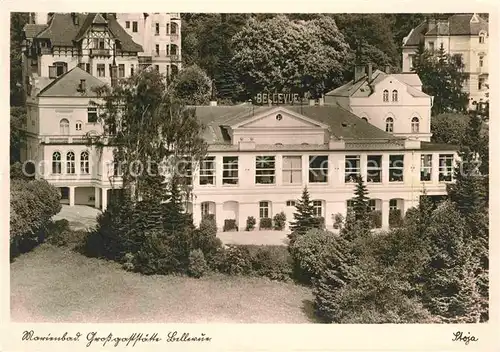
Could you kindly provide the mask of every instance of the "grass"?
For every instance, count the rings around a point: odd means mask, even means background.
[[[36,322],[137,323],[309,323],[314,321],[309,313],[312,296],[310,289],[290,283],[275,282],[262,278],[237,277],[220,275],[213,275],[198,279],[174,276],[145,276],[124,271],[117,263],[87,257],[65,248],[59,248],[45,243],[33,251],[19,257],[11,266],[11,319],[16,322]]]

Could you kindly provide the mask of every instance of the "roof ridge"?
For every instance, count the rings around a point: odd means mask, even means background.
[[[47,90],[51,87],[53,86],[58,82],[64,77],[77,68],[79,68],[80,67],[76,66],[75,67],[61,75],[55,79],[41,90],[38,94],[39,95],[46,91]]]

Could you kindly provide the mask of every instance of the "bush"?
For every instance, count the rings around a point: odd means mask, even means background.
[[[224,224],[223,230],[224,232],[236,230],[237,232],[238,228],[236,224],[236,220],[234,219],[225,219]]]
[[[390,227],[402,227],[403,225],[403,218],[402,213],[400,209],[394,209],[389,211],[389,223]]]
[[[325,218],[320,216],[318,217],[316,217],[317,222],[319,230],[320,229],[325,229]]]
[[[381,228],[382,226],[382,215],[381,211],[377,210],[375,210],[370,213],[371,223],[372,228]]]
[[[134,271],[135,268],[134,263],[135,258],[134,254],[130,253],[126,253],[123,258],[122,261],[123,261],[122,268],[128,271]]]
[[[260,221],[259,225],[259,229],[272,229],[272,219],[270,218],[261,218]]]
[[[337,213],[333,215],[333,228],[341,230],[343,226],[344,221],[344,217],[341,213]]]
[[[217,266],[216,261],[219,251],[222,247],[222,243],[220,239],[216,235],[217,232],[215,226],[210,225],[211,223],[213,224],[211,220],[202,220],[202,222],[199,229],[195,230],[192,237],[192,249],[200,249],[204,255],[204,257],[209,267],[215,270]]]
[[[246,224],[246,231],[250,231],[254,229],[256,224],[256,220],[255,217],[251,216],[250,215],[247,219]]]
[[[287,247],[283,246],[265,246],[249,245],[243,247],[246,247],[250,253],[252,264],[252,271],[254,275],[266,277],[272,280],[286,281],[290,279],[292,274],[292,260],[289,254]]]
[[[160,233],[156,231],[146,233],[142,248],[138,251],[134,258],[133,264],[135,270],[146,275],[161,274],[170,274],[177,271],[175,270],[179,267],[179,263],[174,252],[170,247],[165,237]]]
[[[274,221],[274,230],[283,231],[286,225],[286,216],[284,212],[282,210],[281,212],[276,214],[273,219]]]
[[[207,269],[207,265],[203,252],[199,249],[195,249],[190,252],[189,257],[189,265],[188,272],[190,276],[197,278],[199,278],[204,275]]]
[[[231,275],[249,275],[252,271],[252,263],[251,256],[249,251],[246,247],[230,245],[225,249],[219,249],[216,261],[218,270],[223,273]]]
[[[303,235],[297,236],[294,242],[289,247],[290,254],[294,263],[294,274],[295,278],[304,283],[311,283],[313,279],[319,277],[325,266],[330,254],[334,252],[336,249],[337,236],[331,232],[318,229],[311,229]]]

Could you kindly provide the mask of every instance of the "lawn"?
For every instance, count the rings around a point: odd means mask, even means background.
[[[234,277],[219,275],[213,275],[199,279],[170,276],[145,276],[124,271],[117,263],[85,257],[68,249],[44,244],[29,253],[19,256],[11,266],[11,319],[16,322],[65,322],[110,323],[121,322],[136,323],[311,323],[311,305],[312,295],[309,289],[290,283],[275,282],[262,278]]]

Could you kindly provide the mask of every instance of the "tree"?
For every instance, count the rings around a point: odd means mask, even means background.
[[[296,211],[293,215],[295,220],[290,223],[290,229],[292,230],[292,234],[289,235],[291,244],[294,238],[298,235],[303,235],[309,230],[313,228],[320,228],[321,225],[317,218],[314,215],[314,209],[306,186],[303,191],[302,196],[296,203]]]
[[[352,206],[356,221],[361,223],[369,228],[370,220],[369,213],[370,215],[369,199],[368,195],[369,193],[365,184],[361,176],[356,177],[356,185],[354,193],[356,195],[352,198],[353,206]]]
[[[24,26],[29,22],[29,13],[23,12],[12,12],[10,15],[11,24],[10,31],[10,106],[21,106],[24,102],[24,93],[22,87],[23,82],[22,71],[22,51],[23,47],[22,45],[24,37],[23,30]]]
[[[172,89],[174,90],[174,94],[188,104],[193,105],[207,105],[211,98],[212,88],[212,82],[205,72],[198,66],[195,63],[194,65],[182,69],[172,83]]]
[[[426,93],[434,97],[432,112],[435,115],[450,112],[465,112],[468,107],[468,93],[463,91],[464,81],[469,78],[465,70],[463,59],[460,55],[455,55],[451,56],[446,53],[442,44],[437,52],[430,52],[424,48],[422,43],[417,52],[412,70],[418,74],[423,84],[422,90]]]
[[[445,143],[459,146],[463,143],[468,123],[469,123],[469,116],[464,114],[449,113],[445,113],[432,117],[431,122],[432,142],[437,143]]]
[[[340,83],[348,48],[341,33],[337,29],[333,18],[324,16],[320,19],[308,21],[291,21],[285,16],[279,15],[270,19],[261,21],[251,18],[247,23],[233,38],[232,42],[234,54],[232,62],[239,77],[250,97],[259,92],[266,91],[299,90],[299,93],[309,93],[314,97],[318,97],[330,88],[331,82]]]
[[[26,107],[11,107],[10,110],[11,114],[10,119],[10,165],[21,160],[21,149],[23,146],[26,138],[24,129],[26,122]]]

